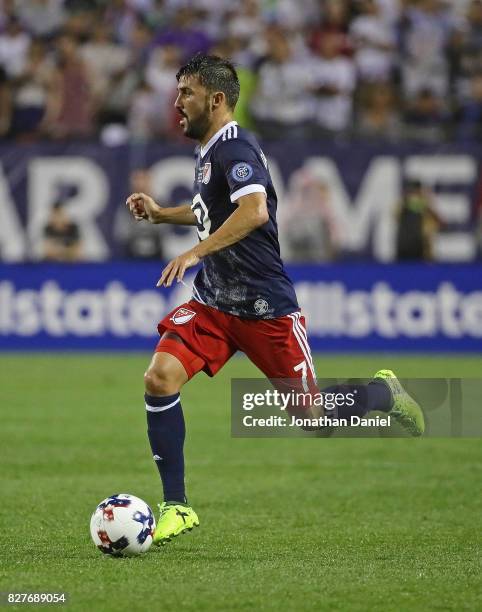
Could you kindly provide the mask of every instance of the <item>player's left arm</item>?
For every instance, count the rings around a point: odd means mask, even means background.
[[[164,269],[157,285],[169,287],[175,279],[180,283],[187,269],[198,264],[203,258],[219,251],[240,241],[257,228],[265,224],[269,219],[265,193],[256,192],[239,197],[235,203],[239,206],[216,231],[194,247],[185,253],[172,260]]]

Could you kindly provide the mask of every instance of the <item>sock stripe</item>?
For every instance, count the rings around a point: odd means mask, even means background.
[[[166,405],[162,406],[151,406],[146,403],[145,406],[146,410],[150,412],[161,412],[166,410],[174,406],[178,403],[180,402],[180,396],[178,396],[174,401]]]

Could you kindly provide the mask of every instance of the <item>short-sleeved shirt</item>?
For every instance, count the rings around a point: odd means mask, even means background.
[[[59,245],[66,248],[75,245],[79,241],[80,235],[78,226],[74,223],[68,223],[64,228],[60,229],[49,223],[44,229],[44,234],[45,238],[55,241]]]
[[[293,285],[285,271],[281,260],[276,219],[277,198],[265,157],[254,136],[232,121],[224,126],[204,146],[197,148],[193,203],[191,207],[196,216],[199,239],[203,240],[218,229],[237,208],[237,200],[244,195],[259,192],[266,194],[269,220],[236,243],[204,258],[202,267],[195,278],[192,296],[199,302],[240,317],[269,319],[283,316],[299,309]]]

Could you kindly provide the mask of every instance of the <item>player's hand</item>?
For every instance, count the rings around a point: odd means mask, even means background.
[[[177,282],[181,282],[187,269],[196,265],[200,262],[201,258],[195,253],[194,249],[192,249],[170,261],[164,269],[156,286],[158,287],[162,286],[169,287],[176,278]]]
[[[152,223],[160,223],[161,219],[161,209],[150,196],[143,193],[133,193],[126,199],[126,205],[136,220],[140,221],[144,219]]]

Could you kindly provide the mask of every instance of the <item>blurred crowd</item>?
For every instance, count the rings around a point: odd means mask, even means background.
[[[329,182],[321,179],[307,168],[301,168],[292,173],[289,190],[285,195],[285,205],[278,216],[279,233],[284,259],[289,262],[309,262],[314,263],[339,261],[353,258],[346,247],[345,230],[336,211],[333,193]],[[395,261],[434,261],[433,247],[438,232],[444,225],[435,205],[435,194],[431,188],[416,180],[408,180],[402,186],[401,198],[394,207],[396,230],[393,255]],[[147,223],[133,223],[132,218],[125,207],[119,207],[114,217],[114,239],[119,249],[118,257],[129,259],[167,260],[179,254],[181,236],[169,225],[155,225]],[[54,262],[68,262],[83,261],[86,257],[81,229],[69,211],[70,190],[60,189],[56,195],[42,232],[42,241],[38,256],[40,260]],[[136,169],[130,175],[130,192],[154,193],[150,172],[145,169]],[[355,257],[364,257],[360,251]]]
[[[0,0],[0,137],[20,141],[99,138],[109,145],[128,140],[180,139],[174,104],[176,83],[175,75],[181,63],[197,52],[211,52],[231,58],[237,65],[242,86],[236,119],[267,138],[342,137],[391,140],[413,139],[429,142],[444,140],[477,141],[482,135],[482,0],[265,0],[85,0]]]

